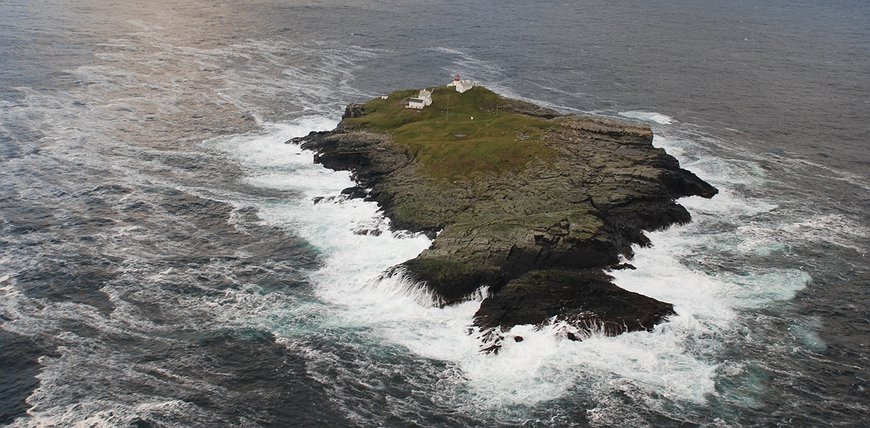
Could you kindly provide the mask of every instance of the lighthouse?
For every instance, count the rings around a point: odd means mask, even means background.
[[[463,93],[475,86],[474,82],[470,80],[462,80],[458,72],[454,77],[453,81],[446,86],[451,87],[455,87],[456,91],[460,93]]]

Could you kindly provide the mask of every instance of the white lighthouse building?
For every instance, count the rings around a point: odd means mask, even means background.
[[[474,82],[470,80],[462,80],[459,74],[456,74],[453,81],[446,86],[451,87],[455,87],[456,91],[460,93],[463,93],[475,86]]]
[[[432,92],[428,90],[424,89],[420,90],[418,96],[415,98],[409,98],[405,107],[413,109],[421,109],[432,104]]]

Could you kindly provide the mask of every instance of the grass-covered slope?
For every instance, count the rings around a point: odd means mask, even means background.
[[[394,142],[407,148],[420,162],[423,172],[435,178],[452,178],[490,172],[496,173],[521,169],[529,160],[550,158],[555,153],[542,143],[543,131],[556,126],[550,120],[518,113],[512,109],[516,102],[501,97],[486,88],[479,86],[460,94],[451,87],[437,87],[432,90],[433,104],[421,110],[405,108],[406,99],[418,96],[418,89],[393,92],[385,99],[377,98],[366,103],[361,107],[363,116],[343,119],[343,127],[350,129],[361,129],[390,135]]]

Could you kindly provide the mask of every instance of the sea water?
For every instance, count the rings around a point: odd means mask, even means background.
[[[505,7],[449,2],[189,2],[103,4],[11,1],[0,4],[0,158],[3,183],[0,210],[0,368],[3,374],[0,421],[14,426],[127,425],[590,425],[594,426],[743,425],[859,425],[866,414],[868,191],[866,144],[867,48],[866,5],[857,1],[799,6],[788,3],[712,2],[701,4],[548,3]],[[312,154],[287,140],[337,125],[344,105],[402,88],[445,82],[456,72],[504,93],[568,112],[589,112],[649,123],[657,135],[653,142],[721,191],[717,197],[680,199],[693,216],[693,223],[648,233],[654,246],[635,249],[634,269],[611,273],[620,287],[674,304],[677,314],[651,331],[565,342],[556,332],[563,326],[518,326],[498,355],[482,354],[470,322],[488,289],[459,305],[445,307],[416,283],[383,272],[429,247],[427,236],[392,229],[375,203],[341,197],[352,176],[315,165]]]

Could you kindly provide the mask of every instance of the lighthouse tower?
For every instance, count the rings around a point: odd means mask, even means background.
[[[456,91],[462,93],[474,87],[475,83],[470,80],[462,80],[459,74],[456,74],[452,82],[447,85],[449,87],[455,87]]]

